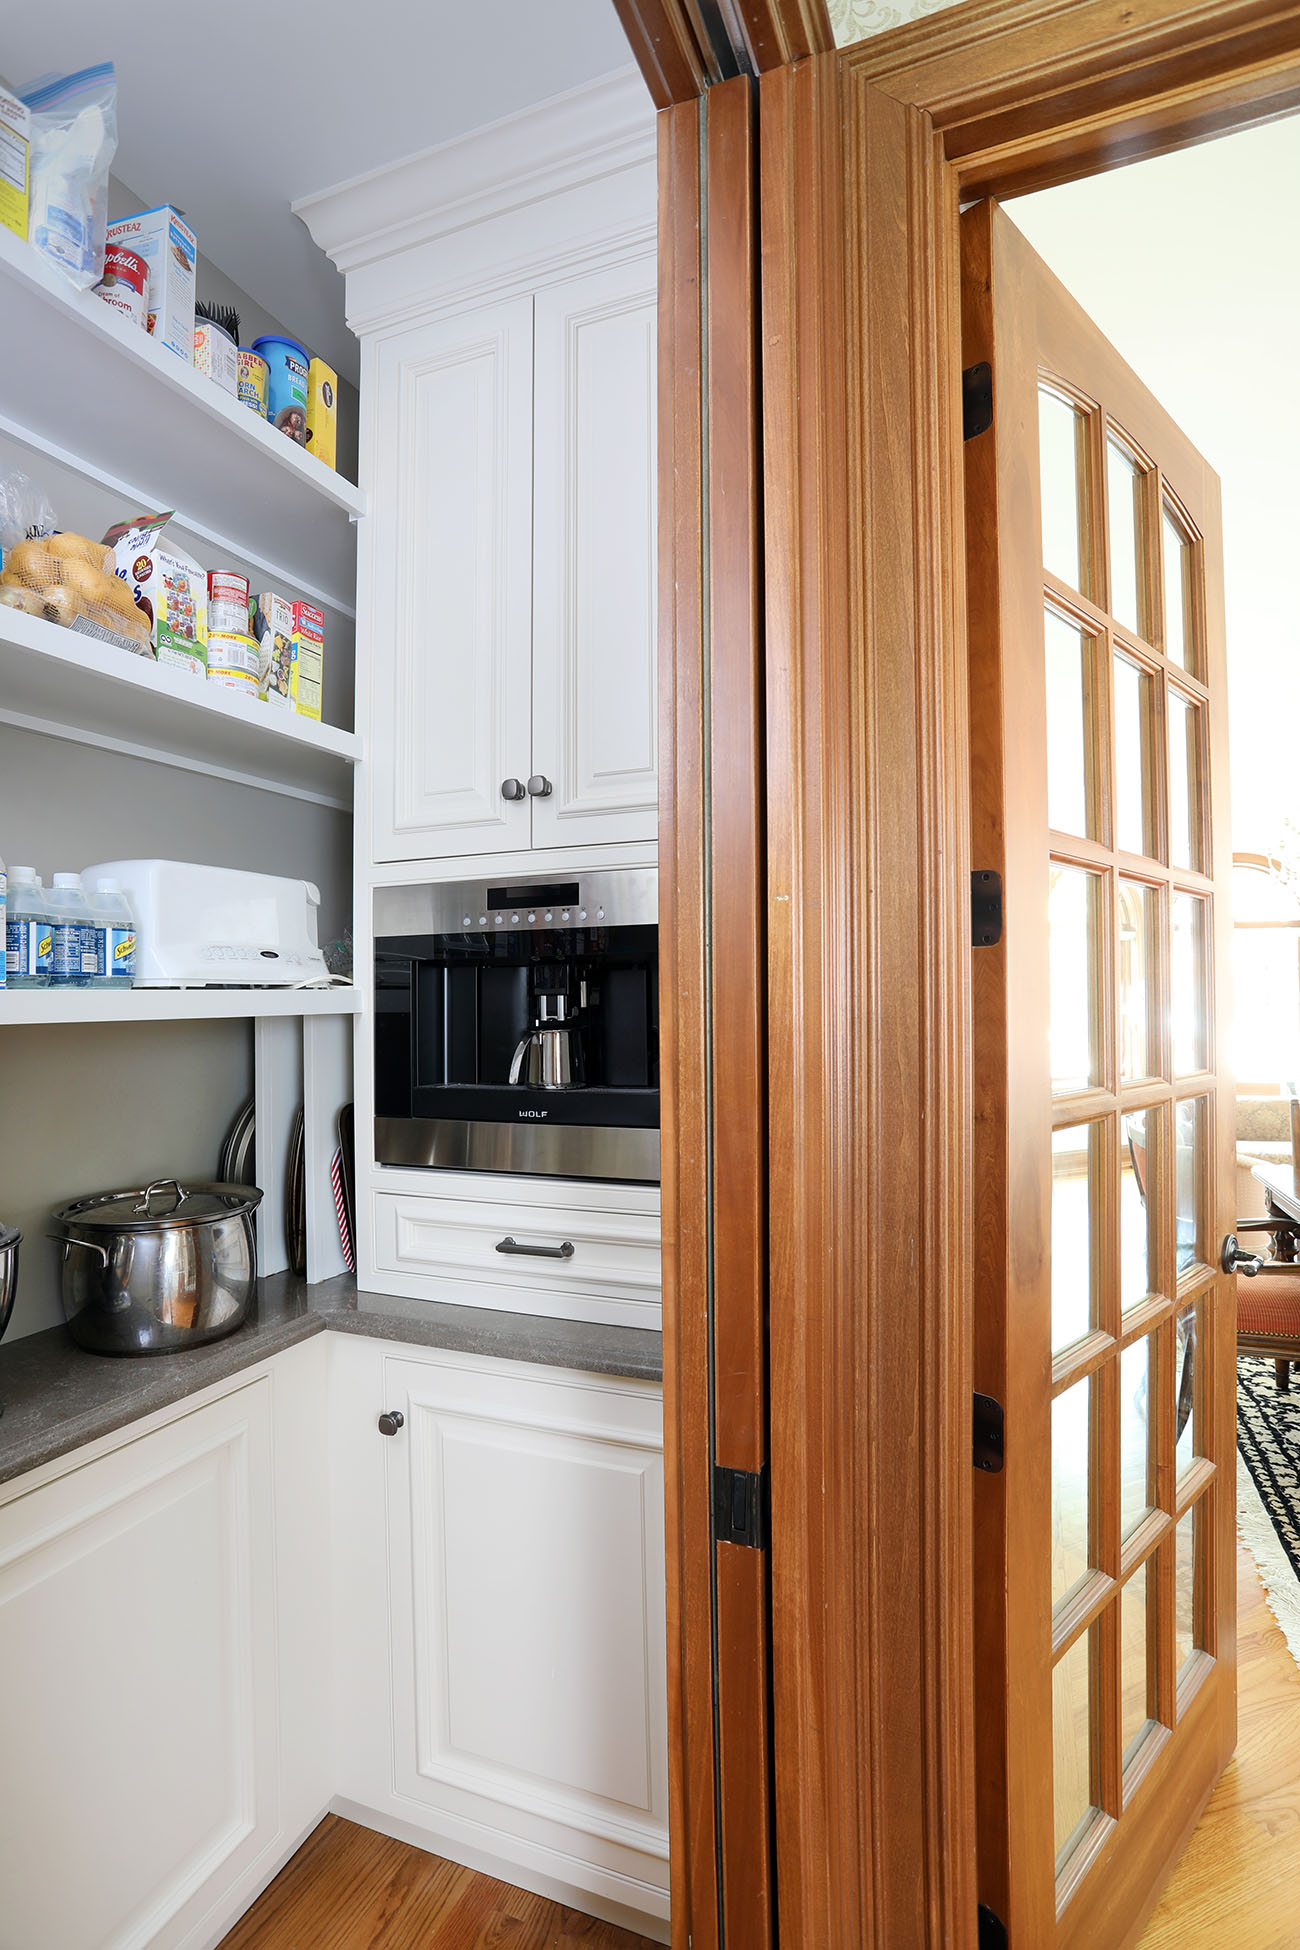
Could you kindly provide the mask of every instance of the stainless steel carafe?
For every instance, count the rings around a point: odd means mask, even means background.
[[[581,1086],[580,1065],[575,1061],[574,1018],[569,1013],[567,996],[556,993],[542,993],[536,997],[538,1022],[520,1041],[514,1052],[509,1074],[509,1084],[559,1090]]]

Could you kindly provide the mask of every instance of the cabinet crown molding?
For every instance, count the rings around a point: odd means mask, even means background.
[[[291,207],[339,270],[348,273],[465,228],[654,159],[656,142],[655,112],[638,69],[630,66],[392,164],[295,201]]]

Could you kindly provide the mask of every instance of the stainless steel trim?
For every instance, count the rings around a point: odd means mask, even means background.
[[[378,887],[374,891],[374,934],[379,938],[495,932],[498,927],[511,932],[552,931],[558,927],[656,925],[658,920],[658,881],[657,868],[594,871],[557,869],[546,875],[494,875],[491,880]],[[579,900],[568,909],[556,904],[529,907],[526,899],[509,907],[490,906],[486,897],[490,885],[508,884],[514,889],[558,883],[579,884]]]
[[[488,1123],[446,1119],[409,1119],[375,1117],[375,1157],[379,1164],[411,1168],[453,1169],[653,1183],[660,1179],[660,1134],[658,1129],[527,1123]]]

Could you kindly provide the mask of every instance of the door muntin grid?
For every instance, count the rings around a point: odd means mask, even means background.
[[[1044,678],[1048,696],[1048,878],[1052,1188],[1053,1769],[1058,1893],[1066,1900],[1078,1851],[1122,1812],[1208,1665],[1207,1553],[1214,1480],[1203,1411],[1206,1303],[1214,1285],[1208,1232],[1215,1118],[1210,960],[1208,713],[1201,544],[1176,489],[1117,421],[1055,374],[1040,375],[1040,480],[1044,542]]]

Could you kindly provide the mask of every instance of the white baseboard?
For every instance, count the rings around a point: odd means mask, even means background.
[[[460,1832],[470,1824],[434,1816],[420,1824],[337,1795],[329,1804],[329,1811],[353,1822],[496,1879],[579,1910],[624,1929],[667,1944],[671,1941],[666,1892],[608,1872],[597,1872],[607,1887],[603,1892],[569,1879],[563,1873],[564,1856],[520,1840],[517,1854],[508,1858],[493,1850],[477,1845]],[[622,1901],[612,1892],[622,1883],[632,1901]],[[580,1867],[587,1878],[594,1873],[585,1863]],[[548,1861],[555,1866],[550,1870],[540,1865]]]
[[[193,1950],[216,1950],[219,1945],[301,1847],[331,1809],[328,1804],[322,1806],[301,1830],[280,1841],[255,1861],[246,1874],[226,1895],[220,1905],[205,1918],[192,1938]]]

